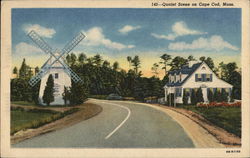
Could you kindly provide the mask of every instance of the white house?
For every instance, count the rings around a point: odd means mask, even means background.
[[[174,70],[170,72],[169,73],[169,79],[168,83],[164,86],[165,94],[165,101],[167,101],[168,97],[167,98],[168,94],[174,94],[175,98],[174,103],[183,103],[182,99],[184,90],[186,92],[191,92],[192,89],[196,89],[201,88],[202,90],[204,102],[208,102],[207,93],[210,88],[213,91],[217,89],[224,89],[231,95],[232,88],[233,86],[217,77],[215,73],[211,70],[205,62],[202,62],[198,63],[195,61],[190,61],[189,63],[178,70]],[[188,103],[189,101],[189,104],[191,100],[189,95]]]
[[[50,105],[63,105],[65,104],[62,95],[64,91],[64,86],[66,87],[70,87],[71,85],[71,79],[70,77],[63,66],[57,61],[50,67],[47,73],[47,74],[42,77],[40,86],[39,95],[39,104],[43,105],[47,105],[43,102],[42,96],[43,98],[44,91],[49,75],[52,74],[54,81],[54,91],[55,89],[54,96],[54,102],[51,102]],[[42,67],[43,69],[46,65],[50,65],[55,59],[52,55]],[[57,55],[59,54],[54,54]]]

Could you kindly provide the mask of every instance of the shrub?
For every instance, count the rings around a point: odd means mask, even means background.
[[[198,103],[197,106],[200,107],[208,107],[206,108],[213,107],[241,107],[241,102],[227,103],[229,102],[213,102],[209,103],[208,104],[206,103]]]
[[[183,96],[182,100],[184,105],[187,105],[188,103],[189,96],[189,92],[186,92],[184,89]]]
[[[197,103],[197,98],[196,94],[195,89],[192,89],[191,94],[191,104],[196,105]]]
[[[198,102],[204,102],[204,100],[202,90],[203,89],[199,88],[196,93],[197,101]]]
[[[224,102],[228,102],[228,94],[223,87],[221,94],[221,100]]]
[[[207,96],[208,94],[208,98],[209,102],[214,102],[214,97],[213,93],[211,89],[209,89],[208,92]]]

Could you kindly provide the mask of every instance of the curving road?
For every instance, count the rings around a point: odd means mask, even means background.
[[[98,115],[90,119],[81,122],[70,127],[49,133],[29,139],[12,146],[24,148],[26,147],[43,148],[52,147],[85,148],[182,148],[195,147],[192,141],[185,132],[182,127],[169,116],[166,114],[150,107],[135,103],[123,101],[112,101],[91,99],[88,101],[97,104],[103,107],[103,111]]]

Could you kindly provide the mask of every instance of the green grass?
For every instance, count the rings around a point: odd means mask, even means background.
[[[90,95],[89,98],[100,99],[104,99],[104,100],[109,96],[107,95]]]
[[[73,108],[64,112],[57,112],[49,110],[41,109],[30,109],[30,110],[19,107],[17,108],[12,108],[11,111],[11,133],[12,135],[17,132],[21,130],[32,128],[37,128],[41,126],[64,117],[65,116],[73,113],[79,110],[78,108]]]
[[[32,106],[39,106],[33,102],[21,101],[13,101],[10,103],[19,105]]]
[[[178,106],[181,108],[187,109],[199,114],[205,118],[212,123],[224,129],[229,132],[241,137],[241,108],[239,107],[212,107],[208,108],[204,107],[199,107],[192,105],[187,105],[185,106]]]

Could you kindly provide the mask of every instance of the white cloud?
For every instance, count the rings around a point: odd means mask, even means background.
[[[161,39],[174,40],[178,37],[181,36],[192,35],[196,35],[207,34],[204,32],[202,32],[188,28],[188,27],[185,22],[181,21],[177,22],[172,26],[172,33],[171,33],[167,35],[161,35],[153,33],[151,35],[156,38]]]
[[[110,41],[112,40],[108,39],[104,36],[102,28],[98,27],[94,27],[92,28],[85,32],[86,31],[82,31],[86,36],[85,41],[84,39],[83,44],[91,46],[97,46],[101,45],[107,47],[107,48],[116,49],[120,50],[128,48],[133,48],[136,46],[132,45],[125,45],[121,43]]]
[[[48,38],[52,38],[53,36],[56,32],[55,30],[51,28],[47,28],[39,25],[37,24],[28,24],[23,26],[23,30],[27,33],[28,33],[33,30],[41,36],[44,37]]]
[[[126,25],[117,31],[121,32],[120,33],[125,35],[134,30],[139,29],[142,27],[140,26],[136,26]]]
[[[224,41],[224,40],[221,36],[217,35],[214,35],[209,38],[202,38],[202,37],[192,41],[192,43],[180,42],[170,43],[168,47],[171,50],[192,50],[199,49],[210,50],[214,50],[219,51],[225,49],[225,48],[233,50],[238,50],[240,49],[232,45],[226,41]]]
[[[20,42],[22,43],[18,43],[15,47],[14,54],[20,56],[29,56],[38,55],[42,55],[41,52],[42,54],[42,50],[32,45],[28,44],[24,42]]]

